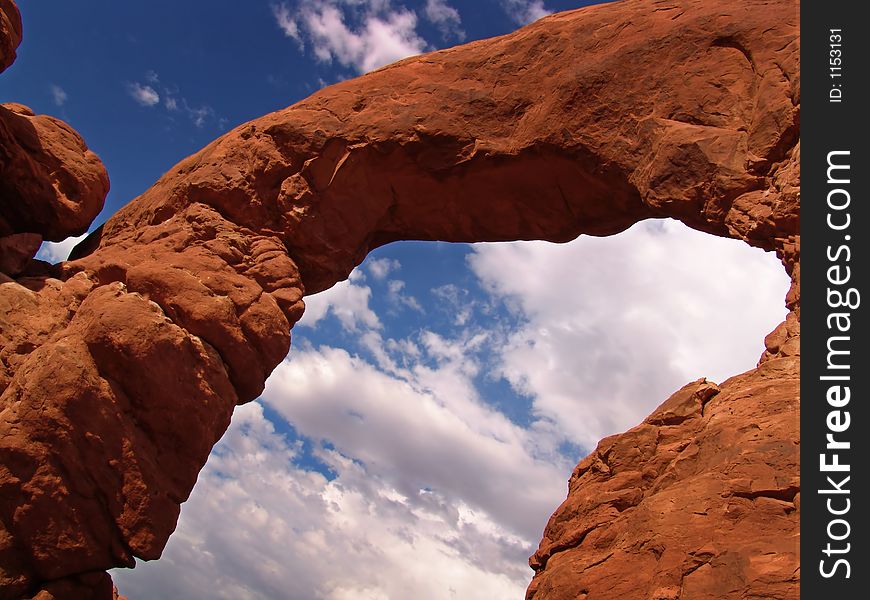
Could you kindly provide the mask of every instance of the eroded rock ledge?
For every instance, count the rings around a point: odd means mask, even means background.
[[[777,253],[793,281],[787,300],[789,319],[769,336],[761,367],[716,386],[701,380],[682,389],[635,430],[605,440],[573,473],[566,502],[555,513],[531,562],[536,571],[529,598],[793,598],[797,596],[799,264],[799,38],[797,5],[790,0],[732,2],[630,0],[550,16],[513,34],[405,60],[360,78],[326,88],[298,104],[238,127],[174,168],[80,245],[73,261],[54,266],[17,257],[0,284],[0,598],[72,589],[106,598],[112,588],[103,570],[159,557],[213,444],[227,428],[234,405],[254,399],[289,348],[291,328],[303,313],[302,297],[342,281],[372,248],[398,239],[482,241],[529,239],[567,241],[581,234],[609,235],[649,217],[674,217],[699,230],[736,238]],[[99,171],[83,144],[60,162],[83,176],[77,201],[89,211],[102,201]],[[10,63],[21,32],[14,3],[0,0],[0,64]],[[47,224],[15,216],[4,195],[2,235],[58,236]],[[35,211],[70,196],[56,185],[51,199],[19,190]],[[3,137],[0,165],[21,164],[19,149]],[[13,108],[17,118],[38,118]]]

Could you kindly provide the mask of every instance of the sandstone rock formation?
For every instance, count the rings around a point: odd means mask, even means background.
[[[91,152],[78,133],[61,120],[45,115],[36,115],[22,104],[0,104],[0,206],[0,236],[21,232],[38,233],[46,240],[61,241],[68,237],[83,234],[100,211],[109,188],[108,175],[99,158]]]
[[[13,0],[0,0],[0,74],[13,63],[16,57],[16,50],[20,43],[22,38],[22,25],[19,11]]]
[[[718,386],[701,379],[680,389],[640,425],[623,434],[603,439],[596,450],[577,466],[570,480],[568,497],[551,518],[539,548],[529,562],[537,573],[527,593],[527,599],[578,598],[648,598],[658,600],[733,598],[797,599],[799,587],[799,358],[792,356],[766,361],[756,370],[732,378]]]
[[[290,330],[303,312],[302,297],[342,281],[372,248],[396,240],[489,241],[519,239],[569,240],[580,234],[612,235],[643,219],[668,216],[712,234],[734,237],[778,254],[794,282],[787,298],[790,319],[770,335],[761,368],[717,386],[701,381],[682,389],[639,427],[606,441],[574,471],[567,500],[552,518],[532,563],[536,571],[529,598],[783,598],[796,596],[797,474],[797,392],[799,317],[799,36],[796,4],[789,0],[739,0],[724,7],[708,0],[628,0],[550,16],[513,34],[415,57],[321,91],[298,104],[238,127],[174,168],[77,247],[73,260],[57,266],[15,260],[0,289],[0,598],[89,586],[95,597],[111,597],[103,570],[159,556],[213,444],[227,427],[234,405],[254,399],[289,348]],[[48,220],[35,225],[2,210],[11,233],[49,232]],[[87,197],[103,189],[92,179],[73,177]],[[53,199],[37,193],[26,201],[52,205]]]

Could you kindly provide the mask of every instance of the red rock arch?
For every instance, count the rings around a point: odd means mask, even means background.
[[[763,366],[725,389],[697,382],[680,391],[642,425],[618,439],[608,438],[574,473],[569,497],[551,522],[532,563],[537,572],[529,597],[619,597],[644,585],[659,598],[677,598],[689,575],[698,590],[730,596],[795,589],[795,548],[758,548],[738,537],[711,549],[687,547],[705,535],[702,526],[646,550],[651,577],[632,567],[630,527],[674,528],[667,519],[643,518],[680,480],[707,482],[691,501],[726,492],[744,504],[768,497],[793,505],[800,484],[773,482],[763,490],[727,483],[721,474],[773,461],[794,467],[797,429],[779,420],[769,426],[782,444],[778,451],[754,438],[738,438],[746,453],[696,460],[680,452],[729,430],[729,422],[710,417],[746,390],[757,396],[752,414],[768,420],[779,411],[797,409],[799,288],[799,37],[797,7],[790,1],[732,3],[724,15],[721,5],[701,0],[632,0],[553,15],[513,34],[409,59],[321,91],[294,106],[242,125],[175,167],[78,247],[75,260],[50,268],[33,263],[5,277],[2,372],[0,562],[6,597],[59,586],[105,587],[104,569],[159,557],[211,448],[227,427],[234,405],[253,400],[289,348],[290,330],[304,310],[302,297],[342,281],[372,248],[396,239],[486,241],[524,239],[569,240],[580,234],[609,235],[645,218],[670,216],[709,233],[738,238],[778,254],[794,283],[786,301],[793,314],[770,336]],[[760,509],[731,526],[749,532],[765,523],[797,533],[794,510],[777,519]],[[746,567],[751,556],[769,551],[785,557],[773,568]],[[712,590],[711,583],[706,565],[731,587]],[[657,441],[668,437],[682,451],[662,450]],[[647,449],[636,456],[621,447],[632,441]],[[604,548],[599,564],[581,558]],[[695,470],[687,475],[675,466],[681,459]],[[621,585],[613,585],[612,572],[624,572]],[[638,460],[657,466],[648,475]]]

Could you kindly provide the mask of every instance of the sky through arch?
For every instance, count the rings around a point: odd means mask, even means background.
[[[375,250],[347,281],[308,299],[307,315],[294,329],[293,349],[269,380],[261,400],[236,410],[232,426],[209,460],[161,560],[112,574],[121,589],[136,597],[194,598],[211,581],[225,598],[384,598],[521,597],[532,574],[526,563],[550,514],[564,498],[570,471],[601,437],[631,428],[681,385],[703,376],[717,382],[754,366],[763,349],[763,336],[785,317],[784,297],[790,283],[776,257],[737,241],[701,234],[671,220],[643,222],[609,239],[584,236],[564,245],[536,242],[489,244],[397,243]]]

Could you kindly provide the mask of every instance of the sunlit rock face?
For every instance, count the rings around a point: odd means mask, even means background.
[[[677,392],[636,429],[606,440],[574,470],[567,499],[552,518],[531,563],[536,572],[527,596],[534,598],[791,598],[797,595],[799,300],[799,35],[796,5],[791,1],[722,3],[628,1],[553,15],[509,35],[401,61],[371,74],[324,89],[298,104],[238,127],[172,169],[77,248],[71,261],[54,266],[18,257],[0,281],[0,583],[5,597],[79,590],[110,598],[107,568],[159,557],[213,444],[227,428],[234,405],[254,399],[289,348],[291,328],[304,312],[302,297],[340,282],[373,248],[398,239],[485,241],[521,239],[569,240],[583,233],[608,236],[649,217],[673,217],[700,231],[739,239],[777,253],[791,278],[788,320],[769,336],[759,368],[717,385],[700,380]],[[32,169],[36,179],[60,172],[82,175],[19,190],[29,203],[64,224],[72,202],[91,220],[107,190],[103,171],[76,134],[12,107],[19,130],[56,131],[65,142],[54,169]],[[0,65],[10,63],[21,34],[14,2],[0,0]],[[56,240],[58,232],[4,209],[1,236],[35,233]],[[1,128],[3,166],[20,163],[23,134]]]

